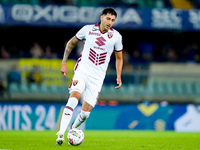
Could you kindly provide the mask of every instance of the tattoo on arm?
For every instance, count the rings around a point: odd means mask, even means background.
[[[68,42],[65,49],[63,58],[63,62],[66,62],[69,56],[69,54],[70,54],[72,50],[75,46],[78,41],[78,40],[75,36],[71,38]]]

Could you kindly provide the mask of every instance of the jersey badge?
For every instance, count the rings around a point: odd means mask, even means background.
[[[73,83],[74,87],[75,86],[78,84],[78,80],[74,80]]]
[[[108,38],[112,38],[113,37],[113,33],[109,33],[109,31],[107,35],[108,35]]]

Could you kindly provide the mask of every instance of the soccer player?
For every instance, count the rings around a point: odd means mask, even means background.
[[[113,51],[115,52],[116,62],[116,69],[117,77],[116,81],[118,85],[114,88],[119,89],[122,85],[121,76],[123,62],[122,51],[123,47],[122,42],[122,37],[119,32],[112,28],[113,24],[114,24],[117,17],[117,14],[113,8],[105,8],[102,12],[100,18],[100,22],[94,25],[86,25],[81,28],[74,37],[71,38],[68,42],[65,49],[61,67],[61,72],[66,77],[68,70],[66,63],[71,50],[75,47],[76,43],[80,40],[84,42],[83,50],[74,68],[74,74],[69,90],[70,95],[67,103],[63,111],[59,132],[57,133],[58,137],[56,141],[56,145],[62,145],[64,142],[64,134],[71,119],[72,115],[74,109],[77,105],[82,93],[83,99],[82,110],[71,127],[72,128],[76,128],[82,124],[89,116],[91,111],[94,107],[97,101],[106,73],[109,61]]]

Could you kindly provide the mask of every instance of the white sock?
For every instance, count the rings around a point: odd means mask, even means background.
[[[65,134],[63,133],[65,132],[70,121],[73,113],[74,108],[77,106],[78,102],[77,98],[73,97],[72,97],[70,98],[69,98],[67,103],[63,111],[62,117],[60,125],[60,129],[59,133],[61,134]]]
[[[78,115],[72,127],[72,128],[76,128],[80,126],[84,121],[85,123],[85,120],[89,117],[90,113],[91,112],[88,112],[81,110],[80,114]]]

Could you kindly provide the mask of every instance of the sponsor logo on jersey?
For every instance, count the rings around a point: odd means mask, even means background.
[[[101,34],[99,33],[91,32],[90,30],[89,35],[101,36]]]
[[[95,39],[97,39],[97,41],[95,42],[98,46],[102,46],[106,44],[103,42],[107,42],[106,41],[103,37],[99,37]]]
[[[73,83],[74,87],[75,86],[78,84],[78,80],[74,80]]]
[[[101,47],[94,46],[93,48],[101,50],[105,50],[105,48],[101,48]]]

